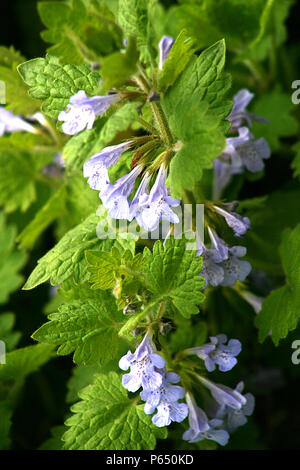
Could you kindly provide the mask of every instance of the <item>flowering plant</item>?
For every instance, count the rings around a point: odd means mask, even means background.
[[[3,448],[10,448],[18,393],[25,377],[47,363],[59,368],[55,355],[72,357],[67,399],[73,415],[60,411],[52,436],[40,448],[97,450],[188,449],[243,448],[243,435],[249,428],[249,447],[260,447],[256,440],[255,403],[259,406],[261,389],[254,379],[272,368],[262,362],[261,348],[284,344],[291,329],[296,335],[300,301],[299,146],[297,142],[298,126],[286,83],[290,79],[280,75],[280,51],[286,35],[284,22],[293,2],[241,2],[239,9],[233,0],[198,2],[183,0],[168,8],[156,0],[75,0],[38,3],[39,14],[47,29],[41,35],[50,46],[45,56],[27,60],[12,48],[0,48],[0,78],[6,86],[5,103],[0,108],[0,219],[4,261],[0,299],[3,305],[22,282],[19,272],[29,258],[23,289],[33,305],[39,288],[48,322],[34,316],[30,333],[35,343],[16,349],[18,334],[12,330],[13,314],[0,313],[0,338],[8,351],[0,367],[0,407],[5,425],[0,433]],[[269,335],[275,344],[260,345]],[[272,178],[274,168],[280,168],[280,178]],[[221,18],[230,18],[231,28]]]

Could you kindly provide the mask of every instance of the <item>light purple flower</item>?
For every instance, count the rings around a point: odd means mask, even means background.
[[[213,397],[219,405],[227,406],[236,410],[241,410],[242,406],[246,404],[247,399],[237,390],[234,390],[226,386],[221,384],[217,384],[203,377],[199,377],[199,379],[210,391]]]
[[[216,286],[220,284],[224,278],[224,271],[221,265],[219,264],[222,260],[218,251],[213,248],[209,249],[202,243],[198,247],[196,252],[197,256],[202,256],[203,261],[203,265],[200,274],[205,280],[205,288],[208,288],[210,286]]]
[[[110,183],[107,169],[116,164],[120,158],[123,152],[127,151],[133,143],[131,141],[120,144],[104,148],[100,153],[95,154],[88,159],[84,164],[83,169],[83,173],[84,177],[89,178],[88,183],[92,189],[101,191],[105,190],[106,186]]]
[[[271,152],[270,148],[267,142],[264,138],[261,138],[256,141],[253,140],[254,136],[250,132],[247,127],[238,127],[239,137],[231,137],[226,139],[226,146],[219,159],[232,163],[232,171],[238,171],[237,169],[243,166],[249,171],[254,173],[260,171],[264,168],[264,159],[270,158]]]
[[[245,120],[250,128],[252,124],[252,119],[264,123],[268,123],[268,120],[254,114],[246,111],[247,106],[254,96],[255,95],[251,93],[246,89],[242,89],[233,97],[234,104],[232,109],[227,119],[227,120],[231,121],[231,128],[236,129],[242,125],[244,120]]]
[[[234,233],[235,236],[239,237],[245,234],[251,227],[250,221],[248,217],[243,217],[240,215],[234,212],[227,211],[217,206],[213,206],[217,213],[218,213],[224,217],[228,226],[233,229]]]
[[[229,439],[229,435],[228,432],[222,429],[216,429],[214,428],[222,426],[223,422],[221,419],[216,419],[208,420],[207,416],[203,410],[198,407],[193,397],[188,393],[186,399],[189,409],[189,422],[190,428],[184,432],[182,438],[190,443],[198,442],[204,439],[212,440],[218,443],[223,446],[227,444]]]
[[[120,99],[119,94],[114,94],[103,96],[99,96],[87,97],[85,91],[81,90],[74,95],[70,97],[70,104],[68,104],[66,110],[60,112],[57,120],[64,121],[62,128],[63,132],[69,135],[74,135],[80,132],[86,128],[91,130],[92,128],[96,117],[104,113],[112,104]]]
[[[185,394],[184,387],[173,385],[170,383],[178,383],[180,380],[180,376],[172,371],[164,375],[162,384],[157,390],[144,389],[141,393],[142,400],[147,401],[144,408],[145,414],[152,414],[157,408],[157,413],[153,416],[152,420],[155,425],[159,427],[168,426],[172,421],[179,422],[183,421],[186,417],[188,413],[188,406],[184,403],[178,403],[178,400],[184,398]]]
[[[128,174],[125,175],[120,178],[113,184],[111,184],[107,181],[104,189],[100,191],[100,197],[104,206],[108,211],[108,215],[113,218],[118,219],[130,219],[130,203],[128,200],[129,195],[131,194],[134,188],[136,179],[142,171],[142,166],[138,165]]]
[[[221,405],[218,410],[216,415],[218,419],[219,418],[224,419],[226,428],[230,433],[234,431],[239,427],[245,425],[247,422],[247,416],[252,415],[255,405],[255,400],[254,396],[250,393],[245,393],[244,398],[246,399],[246,403],[238,410],[232,408],[225,405]],[[244,386],[244,382],[239,382],[235,389],[235,392],[242,393]]]
[[[25,131],[33,133],[37,133],[37,130],[29,123],[22,119],[20,115],[14,115],[12,111],[6,109],[0,106],[0,137],[6,132],[13,133],[11,132]]]
[[[166,220],[172,223],[178,223],[180,218],[172,211],[171,207],[179,207],[180,201],[171,197],[168,190],[165,185],[165,181],[167,175],[167,171],[162,164],[159,170],[156,180],[150,191],[150,192],[147,198],[145,191],[142,198],[140,197],[138,206],[136,208],[135,216],[139,225],[143,227],[147,231],[152,231],[156,229],[161,220]]]
[[[241,349],[241,344],[239,340],[235,339],[230,339],[227,345],[223,344],[227,341],[227,336],[223,334],[218,334],[220,335],[210,337],[211,343],[206,344],[202,346],[191,348],[186,351],[190,354],[196,354],[197,356],[205,361],[205,365],[208,371],[210,372],[214,371],[217,364],[219,366],[219,370],[223,372],[229,371],[236,365],[237,361],[236,356],[240,353]]]
[[[237,280],[244,281],[249,274],[251,270],[251,264],[247,261],[237,259],[246,255],[246,248],[242,246],[234,246],[231,248],[229,248],[228,259],[224,260],[221,264],[224,271],[224,278],[222,282],[221,281],[221,286],[234,286]]]
[[[123,370],[128,370],[130,367],[130,373],[124,374],[122,378],[122,384],[129,392],[136,392],[141,386],[146,390],[148,389],[153,390],[157,389],[162,385],[163,379],[163,375],[155,369],[163,369],[165,366],[165,360],[158,354],[157,354],[154,346],[151,341],[149,334],[146,334],[143,340],[132,355],[131,350],[119,360],[119,367]]]
[[[171,49],[174,43],[174,39],[171,37],[167,36],[163,36],[159,43],[159,50],[160,54],[159,59],[159,68],[162,69],[164,63],[168,57]]]
[[[214,171],[213,190],[213,199],[215,200],[219,199],[221,195],[223,190],[229,183],[231,181],[232,175],[242,173],[243,171],[242,167],[237,166],[233,166],[232,164],[219,159],[218,157],[213,160]]]

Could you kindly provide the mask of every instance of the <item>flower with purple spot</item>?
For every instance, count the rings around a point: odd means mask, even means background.
[[[133,354],[130,350],[119,360],[119,367],[123,370],[128,370],[130,367],[130,372],[122,376],[122,385],[130,392],[136,392],[141,386],[146,390],[148,389],[153,390],[157,389],[162,385],[163,379],[163,375],[158,370],[165,368],[165,360],[158,354],[157,354],[154,346],[151,341],[150,335],[146,334],[143,340]]]
[[[146,403],[144,408],[145,414],[152,414],[157,408],[157,413],[153,416],[152,420],[155,425],[159,427],[168,426],[172,421],[179,422],[183,421],[186,417],[188,413],[188,406],[184,403],[178,403],[178,400],[184,398],[185,394],[185,391],[183,387],[177,385],[173,385],[170,383],[177,383],[180,381],[180,377],[177,373],[169,372],[164,375],[162,383],[159,388],[154,390],[146,389],[141,392],[141,397]]]
[[[192,354],[196,354],[200,358],[204,360],[206,368],[210,373],[216,369],[216,365],[218,365],[220,371],[225,372],[229,371],[236,365],[237,361],[236,356],[240,353],[241,349],[241,344],[239,340],[235,339],[230,339],[227,345],[223,344],[227,342],[227,336],[223,334],[218,334],[220,335],[210,337],[210,343],[201,346],[188,349],[186,353]]]
[[[180,205],[180,201],[171,197],[168,190],[165,185],[166,175],[167,177],[167,171],[163,164],[161,165],[155,182],[150,191],[148,198],[145,191],[142,198],[139,199],[139,203],[136,207],[136,213],[132,213],[136,218],[139,225],[149,232],[155,230],[161,220],[166,220],[172,223],[178,223],[180,218],[172,211],[171,207],[176,207]]]
[[[96,117],[102,114],[114,103],[120,100],[120,96],[118,94],[114,94],[103,96],[99,96],[87,97],[85,91],[81,90],[74,95],[70,97],[70,102],[67,106],[66,110],[61,111],[58,117],[58,121],[64,121],[62,128],[63,132],[69,135],[74,135],[80,132],[86,128],[88,129],[92,129]]]
[[[250,263],[244,260],[240,260],[239,257],[242,257],[246,255],[246,248],[242,246],[234,246],[229,248],[228,257],[226,260],[222,261],[221,265],[224,271],[224,277],[220,285],[226,287],[233,286],[238,281],[244,281],[251,271],[252,268]]]

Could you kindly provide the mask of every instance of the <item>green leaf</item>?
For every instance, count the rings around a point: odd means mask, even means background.
[[[41,109],[48,115],[53,118],[57,118],[58,114],[65,108],[69,102],[69,98],[80,90],[84,90],[89,95],[93,95],[97,89],[100,77],[99,73],[92,71],[88,65],[79,65],[61,64],[58,58],[53,56],[46,56],[46,58],[40,58],[32,59],[18,66],[18,71],[25,82],[30,88],[29,92],[32,97],[43,100]]]
[[[118,238],[103,240],[99,239],[97,233],[97,225],[106,218],[104,214],[100,217],[93,213],[80,224],[65,234],[55,247],[53,248],[40,259],[36,267],[29,277],[23,289],[29,290],[50,279],[51,285],[59,285],[70,277],[74,275],[78,283],[85,281],[88,275],[84,254],[85,250],[92,250],[111,249],[114,244],[128,247],[134,245],[134,241],[130,238]]]
[[[199,313],[198,305],[205,299],[204,295],[201,291],[204,285],[204,279],[198,275],[202,269],[202,258],[196,256],[196,251],[187,249],[185,240],[171,239],[167,239],[164,247],[159,240],[154,245],[152,254],[149,249],[145,248],[144,252],[144,256],[146,263],[144,270],[148,289],[154,294],[163,298],[170,298],[173,304],[184,317],[188,318],[193,314]]]
[[[263,117],[269,119],[270,123],[264,125],[256,123],[253,124],[253,132],[256,138],[264,137],[268,142],[272,150],[277,150],[280,146],[280,138],[294,135],[298,129],[298,124],[296,118],[292,116],[291,112],[295,109],[295,107],[292,102],[290,96],[278,90],[273,91],[264,95],[260,98],[256,100],[253,109],[254,113]]]
[[[23,81],[18,73],[17,69],[17,65],[24,60],[20,55],[18,62],[14,63],[10,66],[6,66],[0,65],[0,80],[5,82],[5,100],[6,108],[13,111],[16,114],[33,115],[39,109],[40,105],[39,101],[29,96],[28,93],[27,87]],[[0,52],[0,63],[1,61],[1,50]],[[9,60],[6,55],[7,60]]]
[[[15,323],[15,315],[12,313],[1,313],[0,318],[0,341],[4,341],[6,348],[6,352],[8,352],[14,349],[20,338],[21,334],[21,333],[16,331],[12,331]]]
[[[156,445],[156,438],[166,438],[167,432],[165,428],[158,428],[152,424],[150,416],[144,413],[144,405],[137,405],[135,400],[128,399],[127,392],[121,385],[121,377],[114,373],[107,375],[96,375],[94,384],[87,387],[80,393],[81,401],[70,408],[75,414],[65,422],[71,428],[64,434],[65,448],[69,450],[139,450],[153,450]]]
[[[51,437],[44,442],[38,449],[39,450],[61,450],[63,444],[62,440],[62,436],[66,430],[65,426],[56,426],[52,428],[51,429]]]
[[[5,401],[1,401],[0,404],[0,414],[1,418],[0,423],[0,446],[1,450],[8,450],[10,447],[11,441],[9,436],[12,423],[11,419],[12,417],[12,411],[11,404]]]
[[[256,318],[256,325],[259,329],[259,340],[264,341],[271,329],[273,342],[278,345],[280,339],[285,338],[290,331],[296,328],[299,317],[300,305],[300,292],[299,288],[300,282],[300,224],[294,230],[288,229],[284,232],[280,249],[280,254],[284,271],[286,276],[286,285],[278,289],[272,291],[270,295],[263,301],[262,309]]]
[[[102,62],[101,70],[101,74],[104,79],[103,85],[107,91],[108,90],[113,87],[122,85],[134,75],[137,69],[136,65],[138,58],[138,54],[134,40],[129,39],[129,41],[126,47],[125,52],[116,52],[104,58]]]
[[[22,251],[15,249],[15,240],[16,234],[15,227],[9,225],[7,226],[5,222],[5,217],[3,213],[0,213],[0,255],[1,259],[0,276],[0,303],[6,303],[10,294],[18,288],[22,282],[23,278],[18,272],[24,265],[26,258],[26,254]]]
[[[232,106],[231,102],[224,99],[224,95],[230,87],[230,76],[222,73],[225,61],[225,44],[223,40],[205,50],[198,58],[191,59],[189,65],[175,82],[168,90],[163,100],[163,105],[168,117],[171,129],[179,140],[176,145],[178,152],[171,160],[169,176],[167,182],[174,197],[181,198],[184,189],[192,189],[197,181],[201,180],[203,170],[211,168],[213,159],[221,154],[225,145],[224,126],[221,122],[228,114]]]
[[[0,65],[2,66],[11,67],[14,63],[18,63],[18,64],[25,61],[25,57],[22,56],[20,52],[16,51],[13,46],[8,47],[10,48],[4,46],[0,46]]]
[[[24,213],[28,208],[36,199],[36,183],[40,176],[40,170],[51,161],[56,152],[54,147],[47,146],[41,136],[25,134],[17,132],[7,137],[2,137],[0,143],[0,163],[1,167],[0,178],[0,205],[5,206],[6,212],[12,212],[19,208]]]
[[[151,42],[151,36],[152,30],[150,25],[149,18],[151,11],[154,6],[155,2],[154,0],[119,0],[119,6],[118,21],[124,32],[126,39],[132,38],[136,38],[137,45],[141,52],[141,58],[147,60],[149,57],[154,55],[154,51]]]
[[[169,55],[167,59],[164,63],[161,71],[159,75],[159,79],[158,83],[159,87],[159,91],[163,90],[174,83],[176,79],[186,67],[195,49],[194,45],[194,41],[188,36],[185,30],[182,30],[176,39],[172,47]]]
[[[65,186],[61,186],[49,199],[43,207],[36,213],[34,217],[31,221],[19,235],[17,239],[20,243],[20,247],[25,248],[31,248],[34,244],[37,239],[44,230],[60,215],[65,212],[66,188]]]
[[[37,370],[54,356],[53,346],[47,345],[36,345],[25,347],[6,354],[6,364],[0,365],[0,381],[4,382],[23,379],[28,375]]]
[[[137,109],[140,103],[126,103],[125,105],[119,108],[105,121],[102,119],[97,120],[92,130],[85,130],[69,139],[63,150],[63,157],[66,162],[67,167],[72,170],[81,169],[85,161],[93,154],[100,151],[114,140],[118,135],[120,133],[126,130],[137,120],[138,116]]]
[[[87,62],[97,62],[100,57],[108,55],[121,48],[122,44],[122,36],[120,28],[114,21],[114,16],[106,5],[106,2],[99,2],[91,0],[72,0],[69,2],[48,1],[38,2],[38,10],[42,21],[48,29],[40,34],[46,42],[55,44],[48,49],[48,53],[59,57],[67,63],[79,65]]]
[[[98,297],[97,301],[92,300],[78,301],[59,307],[58,312],[49,315],[50,322],[43,325],[34,333],[32,337],[40,342],[58,345],[60,346],[56,352],[60,355],[67,355],[74,351],[74,362],[78,364],[105,364],[115,357],[118,351],[118,322],[123,321],[123,315],[118,313],[111,295],[103,292]]]

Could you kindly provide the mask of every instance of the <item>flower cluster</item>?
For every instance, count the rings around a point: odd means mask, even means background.
[[[239,340],[235,339],[230,339],[227,345],[223,344],[227,342],[227,336],[223,334],[218,334],[220,335],[210,337],[210,343],[197,347],[187,349],[186,352],[189,354],[196,354],[200,358],[204,360],[206,368],[209,372],[214,371],[217,365],[219,366],[219,370],[223,372],[229,371],[236,365],[237,361],[236,357],[241,351],[241,344]]]
[[[199,381],[210,391],[211,397],[208,401],[208,405],[205,413],[197,404],[190,391],[186,395],[186,399],[189,409],[189,428],[183,435],[183,439],[193,443],[206,439],[214,440],[221,445],[226,445],[229,438],[229,433],[233,432],[238,427],[244,425],[247,421],[246,417],[252,415],[254,408],[254,398],[252,394],[248,393],[244,395],[242,393],[244,385],[241,381],[234,390],[221,384],[217,384],[202,376],[198,376]],[[215,337],[210,337],[211,342],[202,346],[189,349],[185,351],[188,354],[195,354],[200,358],[205,360],[205,366],[209,372],[214,371],[217,364],[220,370],[224,372],[231,370],[237,362],[236,357],[241,350],[241,343],[237,340],[231,339],[226,346],[227,336],[222,334]]]
[[[143,389],[140,395],[142,400],[146,402],[144,408],[145,414],[151,414],[157,409],[157,413],[152,418],[153,423],[159,427],[168,426],[172,421],[181,422],[186,418],[188,413],[188,406],[184,403],[177,402],[185,396],[185,391],[183,387],[171,384],[180,382],[180,376],[172,372],[166,372],[165,365],[165,361],[156,351],[148,332],[134,353],[129,352],[119,360],[119,367],[123,370],[128,370],[130,367],[130,372],[122,376],[122,385],[130,392],[135,392],[142,387]]]
[[[166,220],[173,223],[179,223],[178,217],[171,208],[179,205],[180,201],[172,198],[165,184],[167,174],[167,170],[163,164],[160,167],[153,185],[150,190],[151,175],[147,172],[144,173],[139,186],[132,200],[128,200],[135,187],[136,180],[143,172],[143,166],[139,164],[128,174],[124,175],[112,184],[109,179],[108,170],[110,167],[117,163],[123,153],[135,144],[130,141],[120,144],[104,148],[101,152],[92,156],[84,165],[83,174],[88,178],[88,182],[91,188],[99,191],[99,196],[110,217],[118,219],[126,219],[131,222],[135,217],[138,224],[147,231],[155,230],[161,220]]]
[[[220,156],[214,160],[214,194],[215,198],[219,197],[222,191],[230,181],[233,174],[242,173],[244,168],[253,173],[261,171],[264,167],[264,160],[270,158],[271,152],[268,143],[263,137],[255,141],[254,136],[249,129],[252,125],[252,121],[255,120],[266,124],[269,121],[245,110],[247,106],[254,96],[246,89],[241,89],[234,97],[234,105],[227,119],[231,122],[231,133],[238,133],[238,136],[230,137],[226,138],[226,147]],[[246,122],[249,127],[243,126],[244,122]]]
[[[224,240],[220,238],[214,230],[208,227],[208,232],[211,244],[211,248],[207,248],[201,240],[197,237],[197,256],[201,255],[203,259],[203,266],[200,275],[204,277],[205,281],[205,288],[212,286],[233,286],[238,281],[244,281],[252,269],[249,262],[238,259],[246,255],[246,248],[242,246],[237,246],[229,247]],[[249,220],[231,212],[228,212],[215,206],[216,211],[225,216],[227,222],[235,232],[235,234],[239,236],[249,228]]]

